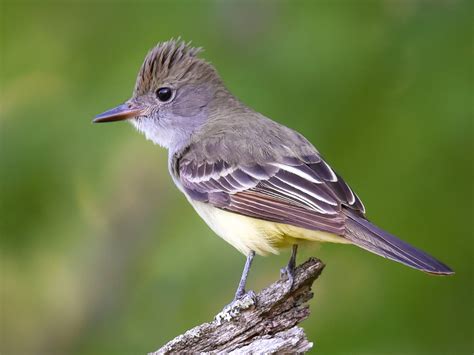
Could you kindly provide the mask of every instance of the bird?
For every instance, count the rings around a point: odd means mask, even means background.
[[[271,119],[245,105],[228,90],[214,66],[200,56],[202,49],[178,38],[159,43],[148,52],[138,74],[132,96],[124,103],[95,117],[92,122],[98,123],[127,120],[150,141],[168,150],[168,169],[173,181],[199,215],[214,232],[247,257],[233,301],[246,296],[246,281],[255,255],[277,254],[283,249],[291,249],[291,258],[282,273],[287,275],[289,290],[293,286],[298,245],[307,242],[328,242],[354,245],[383,257],[433,275],[450,275],[454,273],[450,267],[421,250],[412,246],[380,228],[367,219],[365,207],[358,196],[327,162],[319,152],[302,134]]]

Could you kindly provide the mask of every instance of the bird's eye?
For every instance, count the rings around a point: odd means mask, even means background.
[[[166,102],[170,100],[172,96],[172,92],[171,88],[167,87],[161,87],[163,88],[159,88],[156,92],[156,94],[158,98],[161,102]]]

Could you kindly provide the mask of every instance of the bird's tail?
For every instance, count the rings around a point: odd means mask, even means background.
[[[449,267],[433,257],[388,233],[374,225],[365,219],[347,211],[346,230],[345,238],[349,240],[354,244],[360,247],[383,257],[393,260],[411,267],[431,274],[440,275],[450,275],[455,273]]]

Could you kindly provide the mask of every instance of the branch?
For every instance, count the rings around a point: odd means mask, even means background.
[[[212,352],[235,353],[302,353],[312,348],[313,344],[308,341],[302,328],[296,325],[308,317],[310,313],[308,302],[313,296],[311,286],[321,273],[324,267],[322,262],[314,258],[310,259],[296,268],[294,284],[292,290],[288,293],[287,286],[287,280],[280,279],[257,294],[248,293],[244,298],[226,307],[215,317],[214,321],[197,326],[180,335],[150,355],[156,355],[176,353],[193,353]]]

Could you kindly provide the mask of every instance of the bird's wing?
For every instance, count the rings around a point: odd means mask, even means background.
[[[180,181],[185,191],[192,199],[209,203],[219,208],[248,216],[291,225],[343,235],[345,227],[344,223],[345,217],[342,211],[343,207],[353,210],[357,214],[363,215],[364,208],[360,200],[347,184],[346,184],[318,154],[298,158],[290,156],[271,161],[245,165],[231,164],[221,159],[210,161],[181,158],[177,169]]]
[[[212,161],[182,158],[178,162],[176,172],[184,190],[192,199],[209,203],[218,208],[247,216],[275,222],[288,224],[309,229],[333,233],[343,237],[355,245],[379,255],[429,273],[446,275],[454,273],[449,267],[422,251],[400,240],[369,222],[364,216],[365,210],[360,200],[350,188],[316,152],[312,156],[286,157],[248,165],[232,164],[220,159]]]

